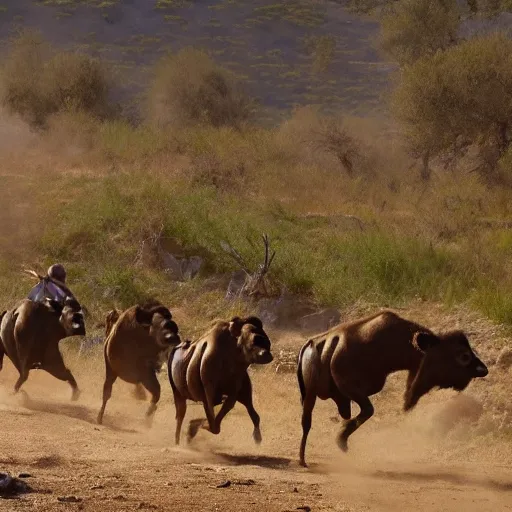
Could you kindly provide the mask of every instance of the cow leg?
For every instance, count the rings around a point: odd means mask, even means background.
[[[354,397],[353,399],[359,406],[361,410],[358,416],[347,421],[346,422],[344,427],[338,437],[338,445],[345,453],[348,449],[348,444],[347,446],[348,437],[352,434],[374,414],[374,408],[368,397]]]
[[[340,416],[345,420],[350,420],[351,416],[351,400],[342,394],[337,390],[333,390],[333,394],[332,399],[336,403]]]
[[[203,418],[190,420],[187,435],[187,441],[190,442],[197,434],[200,428],[207,430],[214,434],[218,434],[221,431],[216,429],[216,421],[214,407],[214,395],[205,391],[205,397],[203,403],[204,410],[206,415],[206,419]],[[228,408],[231,409],[236,402],[236,398],[235,398],[232,405]],[[226,399],[222,406],[223,409],[228,399]],[[227,410],[223,415],[227,414]],[[222,412],[222,408],[219,414]]]
[[[317,399],[316,393],[312,390],[308,390],[305,395],[303,403],[302,422],[302,427],[303,433],[301,441],[299,459],[300,466],[307,467],[305,460],[305,452],[307,440],[308,435],[311,428],[312,422],[312,412],[314,408]]]
[[[28,378],[30,369],[23,367],[19,370],[20,375],[14,387],[14,393],[18,393],[21,387]]]
[[[79,398],[80,392],[76,381],[74,377],[70,371],[65,365],[60,352],[56,352],[58,353],[54,353],[51,362],[46,362],[40,367],[58,379],[69,383],[72,389],[72,400],[75,401]]]
[[[134,388],[132,392],[132,396],[137,400],[141,401],[145,401],[147,397],[144,387],[139,383],[137,383]]]
[[[104,414],[107,402],[111,398],[113,385],[117,378],[117,377],[111,368],[108,362],[105,359],[106,371],[106,375],[103,388],[103,392],[102,405],[97,417],[97,423],[102,424]]]
[[[410,370],[408,373],[404,395],[404,403],[408,402],[407,401],[407,397],[410,391],[410,389],[415,379],[417,374],[417,370]]]
[[[146,416],[146,426],[151,427],[153,419],[154,414],[157,408],[157,404],[160,398],[161,390],[160,384],[153,369],[152,368],[141,382],[141,383],[147,390],[151,395],[151,401],[145,416]]]
[[[250,417],[253,423],[254,428],[253,433],[253,438],[256,444],[261,444],[262,438],[259,426],[260,426],[260,417],[254,408],[253,404],[252,395],[252,386],[250,378],[248,374],[246,374],[243,381],[242,386],[238,395],[237,399],[241,404],[245,406]]]
[[[218,414],[215,416],[213,428],[210,425],[207,429],[214,434],[220,434],[220,429],[221,423],[223,419],[235,405],[237,401],[237,394],[233,394],[226,397],[226,398],[222,404],[221,408]]]
[[[182,425],[186,413],[187,407],[187,401],[178,391],[173,388],[173,392],[174,400],[176,411],[176,420],[175,443],[178,446],[180,442],[180,437]]]
[[[2,340],[0,338],[0,371],[1,371],[3,367],[3,363],[5,352],[5,350],[3,346]]]

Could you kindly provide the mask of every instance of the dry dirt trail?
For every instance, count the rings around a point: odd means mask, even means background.
[[[255,402],[262,419],[263,443],[257,448],[251,439],[252,426],[243,408],[238,405],[226,419],[220,437],[200,432],[193,447],[173,447],[174,411],[165,373],[161,374],[163,396],[151,430],[145,429],[142,422],[146,405],[133,399],[128,385],[117,382],[106,412],[104,427],[96,426],[95,419],[100,403],[103,370],[99,357],[88,361],[67,357],[82,390],[79,402],[71,403],[69,387],[42,372],[33,371],[25,386],[26,396],[11,394],[16,372],[7,360],[0,377],[0,470],[16,475],[24,471],[32,476],[26,480],[37,491],[15,500],[0,500],[0,511],[59,511],[63,510],[110,511],[152,510],[209,511],[267,510],[272,511],[377,511],[412,510],[481,512],[512,510],[512,442],[491,435],[488,441],[463,430],[455,437],[441,439],[431,434],[433,411],[452,398],[450,394],[431,395],[406,419],[400,412],[402,376],[396,376],[381,399],[375,400],[376,414],[351,440],[349,454],[340,453],[334,441],[339,425],[333,419],[335,406],[321,401],[315,410],[307,455],[311,468],[303,469],[296,463],[301,430],[299,398],[294,374],[276,374],[270,369],[254,371]],[[186,420],[199,415],[202,408],[193,405],[188,408]],[[62,503],[59,498],[76,497],[76,503]],[[228,481],[230,486],[216,487]]]

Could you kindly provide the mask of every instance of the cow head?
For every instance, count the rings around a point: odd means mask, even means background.
[[[146,308],[139,306],[136,307],[135,314],[136,321],[149,329],[149,333],[155,340],[159,347],[166,350],[169,346],[179,344],[181,341],[177,324],[173,321],[171,312],[164,306],[160,305],[150,308]]]
[[[85,335],[85,323],[82,308],[76,299],[67,296],[63,303],[57,301],[49,298],[46,298],[44,302],[45,306],[53,313],[59,317],[59,322],[63,328],[67,336]]]
[[[263,328],[262,322],[259,318],[252,316],[244,319],[237,317],[232,318],[229,324],[229,329],[231,334],[238,339],[238,346],[241,347],[245,361],[249,364],[269,364],[273,359],[271,352],[271,343],[269,338]]]
[[[488,373],[487,367],[477,356],[472,349],[465,334],[460,331],[453,331],[440,335],[436,335],[429,332],[416,332],[413,337],[413,345],[424,354],[423,358],[416,376],[406,394],[405,410],[412,408],[422,396],[434,388],[450,388],[460,391],[464,390],[473,378],[485,377]]]

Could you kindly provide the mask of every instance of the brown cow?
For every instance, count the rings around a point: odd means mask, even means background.
[[[47,298],[40,302],[34,302],[28,299],[21,300],[14,309],[8,311],[2,315],[0,327],[0,370],[2,366],[4,354],[6,354],[17,369],[20,375],[13,389],[18,392],[23,383],[27,380],[31,369],[43,369],[60,380],[66,381],[73,387],[72,399],[76,400],[80,393],[76,382],[70,371],[66,368],[58,346],[60,340],[69,336],[85,335],[85,327],[83,313],[80,305],[75,299],[67,297],[63,304],[52,299]]]
[[[190,422],[187,436],[188,442],[195,436],[201,426],[214,434],[219,434],[222,419],[234,406],[237,401],[245,406],[254,425],[253,437],[256,443],[261,443],[260,418],[253,406],[251,381],[247,371],[250,364],[269,364],[273,359],[271,352],[271,343],[263,328],[261,320],[256,317],[241,318],[235,317],[229,322],[216,322],[211,330],[194,342],[186,341],[170,351],[168,362],[168,376],[173,391],[176,410],[176,424],[175,442],[179,445],[181,429],[187,406],[187,399],[203,403],[207,419],[195,419]],[[216,417],[214,407],[222,403],[222,407]]]
[[[107,315],[105,323],[105,339],[107,338],[113,326],[118,319],[122,312],[116,309],[112,309]],[[142,401],[146,400],[146,393],[143,385],[140,382],[136,384],[133,390],[132,395],[135,399]],[[162,364],[168,350],[164,350],[164,351],[160,353],[159,359],[160,363],[157,366],[157,371],[160,372]],[[151,304],[154,305],[158,305],[157,303]]]
[[[303,434],[300,449],[300,463],[305,467],[305,449],[307,437],[311,426],[312,413],[317,397],[323,400],[332,399],[337,405],[339,413],[346,422],[338,438],[338,444],[343,451],[348,451],[347,438],[374,414],[374,409],[369,397],[381,391],[389,374],[402,370],[408,370],[404,408],[405,412],[412,409],[421,397],[434,388],[452,388],[462,392],[473,378],[487,376],[488,369],[472,350],[466,336],[459,330],[437,335],[425,327],[402,318],[389,310],[355,321],[341,324],[324,333],[310,339],[300,350],[297,373],[303,407],[302,422]],[[359,415],[351,419],[351,401],[357,402],[361,410]]]
[[[151,394],[151,402],[145,416],[149,427],[160,398],[160,385],[156,375],[160,362],[160,353],[181,341],[178,332],[178,327],[172,319],[171,313],[164,305],[154,305],[150,307],[137,305],[130,308],[120,314],[117,320],[109,329],[109,325],[117,314],[111,311],[107,316],[107,335],[104,345],[104,351],[106,374],[103,391],[103,401],[97,420],[101,425],[107,401],[111,398],[112,386],[118,377],[127,382],[138,385],[142,384]]]

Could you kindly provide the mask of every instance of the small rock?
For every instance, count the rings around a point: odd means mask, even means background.
[[[33,476],[31,474],[27,473],[20,473],[18,476],[18,478],[23,478],[21,479],[30,478]]]
[[[506,369],[510,368],[512,365],[512,348],[506,347],[501,350],[501,351],[497,359],[496,364],[499,368]]]
[[[217,485],[216,488],[227,488],[231,486],[231,482],[232,481],[228,480],[222,483]]]
[[[303,510],[305,512],[311,512],[311,507],[307,506],[299,506],[301,507],[297,507],[296,510]]]
[[[137,509],[141,510],[142,509],[157,509],[157,506],[143,502],[140,502],[137,508]]]
[[[92,490],[100,490],[105,488],[104,485],[98,484],[99,485],[95,485],[89,488]]]
[[[293,491],[294,493],[298,493],[299,492],[297,487],[294,487]]]
[[[23,481],[4,473],[0,473],[0,497],[5,498],[12,497],[23,493],[27,493],[32,491],[29,485],[24,482]]]
[[[61,502],[62,503],[78,503],[82,502],[82,498],[79,498],[75,496],[60,496],[62,497],[57,497],[57,501]]]

